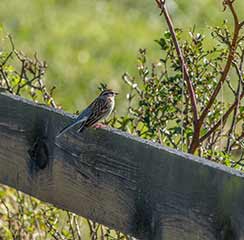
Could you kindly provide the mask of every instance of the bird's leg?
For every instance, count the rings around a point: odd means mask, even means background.
[[[98,128],[105,128],[106,126],[106,125],[101,123],[97,123],[92,126],[92,127],[97,129]]]

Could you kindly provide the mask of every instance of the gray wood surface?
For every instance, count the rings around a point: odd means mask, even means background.
[[[83,216],[141,239],[159,240],[179,240],[244,239],[244,181],[243,174],[223,166],[140,139],[114,129],[86,129],[82,134],[78,134],[73,130],[56,140],[55,136],[59,130],[72,119],[71,115],[13,96],[1,93],[0,98],[0,182],[13,187],[47,202],[51,203],[60,208],[66,209]]]

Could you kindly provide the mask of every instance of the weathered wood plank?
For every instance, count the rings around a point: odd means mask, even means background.
[[[225,239],[244,239],[244,179],[243,174],[223,166],[140,139],[110,128],[104,130],[87,129],[81,135],[72,130],[59,139],[55,140],[55,135],[65,124],[71,120],[71,115],[33,103],[18,97],[0,93],[0,182],[13,187],[47,202],[52,203],[58,207],[72,211],[78,214],[142,239],[186,240]]]

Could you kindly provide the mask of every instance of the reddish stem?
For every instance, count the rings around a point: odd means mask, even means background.
[[[178,42],[174,28],[173,23],[169,14],[167,8],[165,4],[165,1],[161,0],[155,0],[158,6],[161,10],[164,15],[165,18],[174,43],[179,60],[182,67],[182,71],[184,79],[185,80],[187,84],[187,88],[190,96],[191,103],[193,114],[194,124],[194,128],[197,126],[198,118],[197,106],[195,92],[193,88],[192,82],[190,78],[187,65],[185,62],[185,60],[181,49]]]

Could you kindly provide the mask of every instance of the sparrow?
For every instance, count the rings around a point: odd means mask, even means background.
[[[94,125],[99,121],[108,117],[112,112],[114,108],[115,104],[115,96],[119,94],[118,93],[110,89],[104,89],[100,94],[87,108],[83,110],[77,118],[71,123],[62,129],[56,137],[58,138],[70,129],[78,125],[80,125],[78,130],[76,131],[80,133],[85,129],[83,128],[89,127]]]

